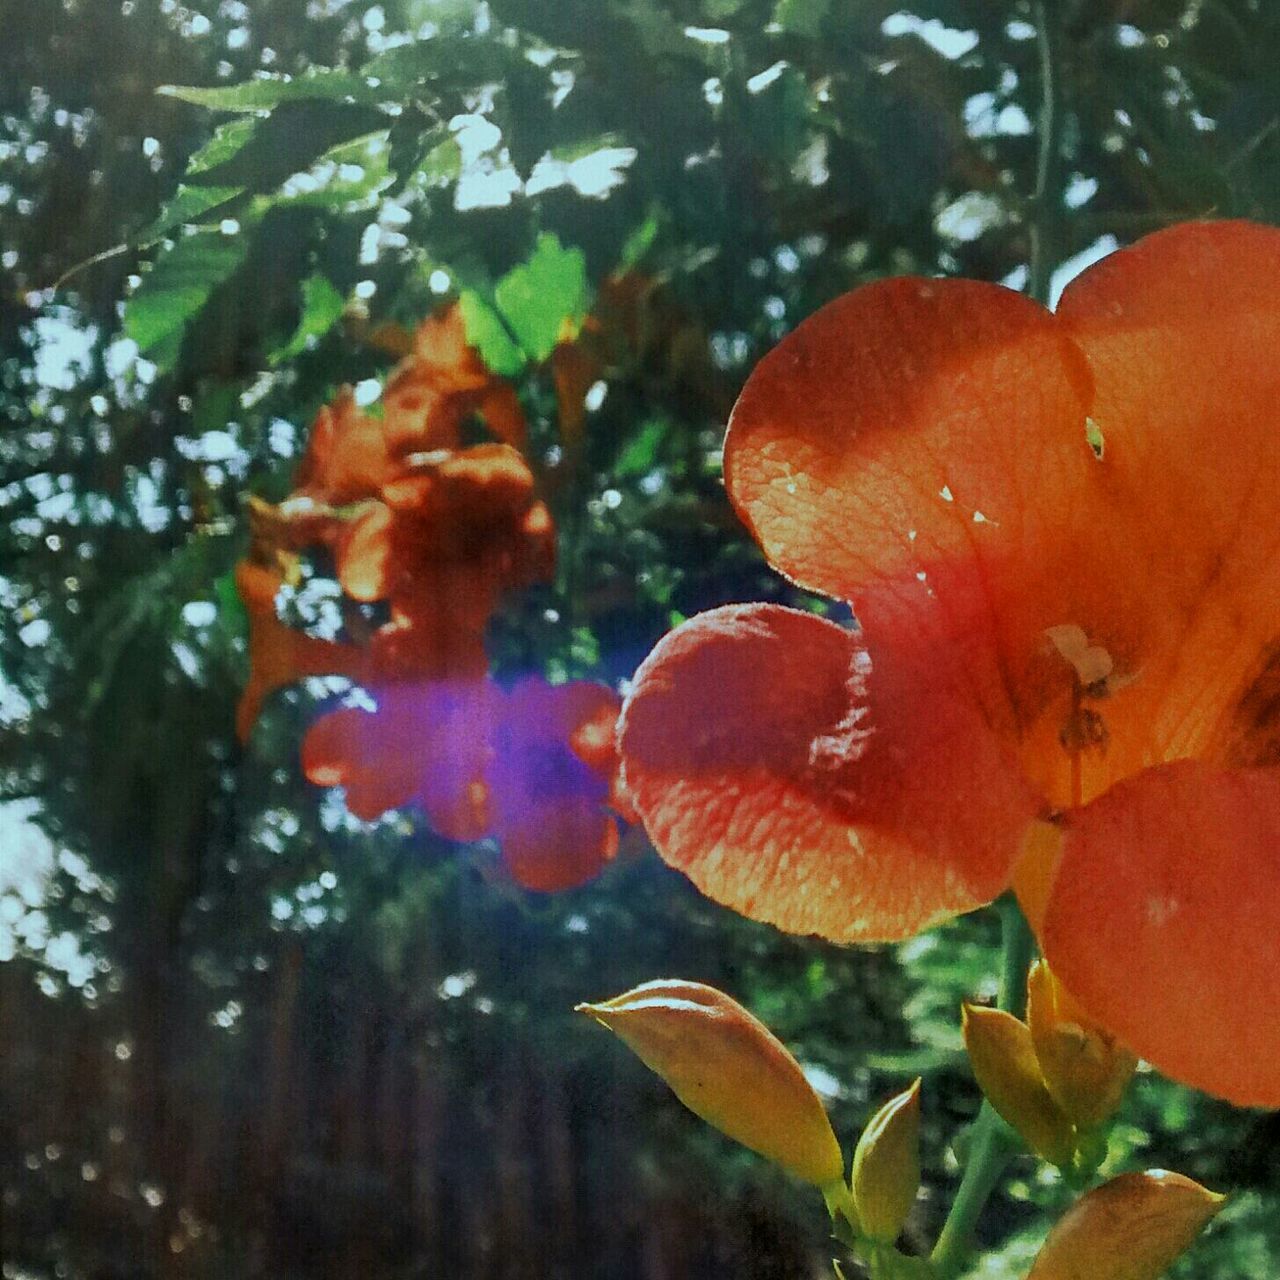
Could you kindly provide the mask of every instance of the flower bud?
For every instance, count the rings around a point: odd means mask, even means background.
[[[717,1129],[808,1182],[824,1187],[843,1180],[844,1159],[822,1104],[794,1057],[760,1021],[722,992],[700,983],[658,979],[602,1003],[577,1006],[620,1036],[652,1070],[662,1077],[685,1105]]]
[[[858,1220],[864,1233],[875,1240],[891,1243],[898,1237],[917,1196],[921,1179],[919,1149],[920,1107],[920,1082],[918,1078],[911,1086],[884,1104],[868,1124],[856,1146],[852,1169],[852,1188]]]
[[[1193,1241],[1208,1221],[1220,1211],[1225,1199],[1182,1175],[1161,1171],[1124,1174],[1088,1193],[1073,1205],[1051,1231],[1028,1276],[1028,1280],[1156,1280]]]
[[[1072,1123],[1050,1096],[1042,1077],[1028,1026],[1004,1011],[966,1004],[963,1008],[963,1033],[975,1078],[993,1108],[1022,1136],[1033,1151],[1057,1166],[1070,1163],[1076,1146]]]
[[[1133,1054],[1090,1020],[1050,970],[1046,962],[1038,960],[1029,974],[1027,1021],[1046,1088],[1065,1114],[1081,1128],[1094,1128],[1106,1121],[1115,1111],[1138,1064]]]

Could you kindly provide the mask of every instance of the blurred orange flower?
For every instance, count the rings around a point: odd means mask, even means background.
[[[381,402],[389,447],[409,452],[458,447],[463,443],[461,428],[468,415],[479,414],[497,439],[523,449],[527,424],[513,386],[489,372],[478,352],[467,344],[461,307],[455,303],[421,323],[413,336],[409,353],[388,379]]]
[[[522,449],[525,438],[525,420],[513,386],[487,371],[478,353],[467,344],[460,308],[455,304],[423,322],[412,338],[410,352],[390,375],[383,392],[380,417],[361,411],[350,388],[343,388],[332,404],[319,409],[295,478],[295,494],[337,506],[376,495],[385,483],[398,476],[412,455],[461,447],[461,425],[473,414],[480,414],[498,440]]]
[[[358,647],[312,636],[278,618],[275,600],[285,580],[281,571],[244,559],[235,568],[237,590],[249,616],[249,655],[250,675],[236,709],[236,730],[242,741],[247,738],[267,696],[277,689],[308,676],[343,675],[359,680],[366,667],[365,655]]]
[[[962,280],[886,279],[838,299],[798,328],[754,372],[732,416],[724,459],[732,501],[776,567],[802,586],[855,604],[860,629],[853,633],[813,614],[764,605],[729,607],[698,617],[666,638],[640,670],[622,720],[626,784],[657,846],[713,897],[754,918],[840,940],[896,939],[1017,887],[1055,973],[1099,1025],[1174,1077],[1241,1103],[1280,1106],[1280,716],[1280,525],[1275,517],[1280,460],[1280,231],[1240,222],[1183,225],[1154,235],[1090,268],[1067,291],[1055,315],[1002,287]]]
[[[552,687],[539,677],[528,678],[507,692],[484,677],[473,680],[404,681],[373,689],[376,710],[342,707],[323,715],[307,733],[302,752],[304,771],[313,784],[346,787],[347,806],[366,821],[409,803],[421,807],[439,835],[468,842],[492,835],[499,844],[507,871],[525,888],[548,892],[570,889],[594,877],[618,851],[618,826],[609,801],[617,768],[579,744],[604,720],[615,723],[621,700],[606,687],[582,681]]]
[[[523,439],[523,420],[513,388],[490,375],[465,338],[456,306],[418,328],[410,353],[389,380],[382,417],[360,411],[348,388],[319,413],[290,497],[277,506],[251,499],[255,554],[237,568],[237,581],[250,615],[250,678],[238,711],[237,728],[247,738],[267,692],[308,674],[343,674],[367,688],[373,708],[345,705],[322,715],[309,729],[302,747],[304,772],[318,786],[343,786],[350,811],[367,820],[404,805],[418,805],[440,835],[463,842],[495,836],[514,879],[532,889],[567,889],[595,875],[617,850],[618,829],[609,807],[621,814],[614,732],[620,700],[609,690],[583,681],[554,687],[534,678],[505,693],[489,677],[484,633],[505,592],[550,578],[555,566],[555,527],[527,462],[513,442]],[[386,605],[386,621],[367,623],[361,644],[320,640],[287,625],[274,610],[282,573],[268,566],[316,545],[328,549],[345,599],[357,605]],[[478,410],[507,442],[460,447],[461,421]]]

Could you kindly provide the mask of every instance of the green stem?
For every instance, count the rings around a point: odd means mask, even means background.
[[[974,1128],[973,1142],[957,1194],[930,1259],[938,1280],[949,1280],[958,1274],[970,1251],[973,1228],[987,1200],[998,1185],[1010,1159],[1020,1145],[990,1105],[984,1101]],[[1027,973],[1034,954],[1034,939],[1016,900],[1010,896],[1000,902],[1003,943],[999,1006],[1019,1017],[1025,1010]]]
[[[1035,955],[1035,939],[1016,899],[1010,894],[999,902],[998,907],[1001,913],[1003,950],[998,1003],[999,1007],[1021,1019],[1025,1016],[1027,999],[1027,975]]]
[[[1030,230],[1031,249],[1028,282],[1028,294],[1042,303],[1048,304],[1053,271],[1058,257],[1057,235],[1060,213],[1057,169],[1062,145],[1062,115],[1061,88],[1057,62],[1057,37],[1051,14],[1052,0],[1036,0],[1035,11],[1039,60],[1041,99],[1038,117],[1038,148]]]

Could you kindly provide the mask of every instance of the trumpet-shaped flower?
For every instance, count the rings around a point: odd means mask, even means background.
[[[363,413],[346,390],[319,414],[297,475],[296,491],[280,505],[250,500],[255,558],[237,569],[237,582],[250,616],[250,679],[238,710],[237,731],[247,738],[266,693],[305,675],[342,674],[364,685],[374,706],[343,705],[318,717],[301,747],[304,772],[316,785],[344,787],[350,810],[367,821],[407,804],[420,808],[438,833],[455,840],[498,839],[510,875],[525,887],[548,891],[572,887],[595,875],[616,853],[621,805],[614,729],[620,701],[612,691],[586,681],[554,686],[534,677],[505,692],[489,678],[485,631],[506,592],[553,575],[556,530],[527,461],[511,442],[460,447],[461,422],[471,411],[483,412],[496,433],[519,440],[524,428],[513,387],[492,376],[466,341],[456,307],[403,336],[410,353],[390,379],[381,417]],[[352,641],[320,640],[286,624],[274,611],[281,574],[268,565],[295,561],[300,550],[326,547],[347,606],[343,616]],[[384,621],[359,608],[377,604]]]
[[[666,638],[641,668],[625,712],[620,743],[629,791],[659,850],[712,896],[750,917],[844,941],[901,938],[1017,887],[1056,975],[1098,1025],[1173,1076],[1241,1103],[1280,1105],[1280,581],[1280,231],[1240,222],[1189,224],[1158,233],[1092,267],[1067,290],[1056,313],[998,286],[959,280],[891,279],[833,301],[784,340],[754,371],[732,415],[725,453],[726,483],[735,505],[775,566],[803,587],[853,603],[859,630],[774,605],[734,606],[699,616]]]

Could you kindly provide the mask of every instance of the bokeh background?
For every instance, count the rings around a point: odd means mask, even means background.
[[[301,775],[297,745],[335,685],[312,679],[273,696],[247,743],[232,730],[246,671],[246,617],[231,575],[248,542],[245,499],[283,497],[315,414],[344,383],[373,398],[393,363],[378,326],[412,325],[462,293],[485,299],[552,234],[562,249],[530,323],[547,323],[562,266],[611,341],[584,392],[575,440],[564,438],[565,398],[545,360],[511,365],[560,545],[555,579],[507,595],[488,635],[494,677],[596,678],[619,687],[670,624],[732,599],[804,600],[767,568],[731,513],[719,478],[722,425],[742,378],[786,330],[838,292],[887,273],[957,273],[1024,286],[1042,78],[1031,6],[978,0],[327,0],[4,0],[0,13],[0,1249],[4,1278],[421,1277],[425,1280],[773,1280],[829,1275],[825,1216],[816,1198],[707,1130],[573,1005],[666,974],[712,981],[750,1005],[796,1050],[849,1142],[878,1100],[924,1074],[927,1190],[908,1229],[926,1240],[940,1220],[978,1097],[959,1052],[958,999],[993,994],[996,924],[980,915],[900,947],[845,950],[783,936],[720,911],[663,866],[634,828],[603,875],[564,894],[531,894],[511,882],[493,845],[445,842],[410,808],[364,824]],[[1267,0],[1064,0],[1052,7],[1062,116],[1044,208],[1059,283],[1120,243],[1184,217],[1280,215],[1280,7]],[[1112,1160],[1176,1168],[1236,1196],[1179,1276],[1229,1280],[1280,1275],[1280,1126],[1141,1075],[1112,1138]],[[1019,1276],[1063,1190],[1028,1162],[983,1220],[992,1249],[975,1276]],[[621,279],[640,300],[622,315],[599,304]],[[158,95],[173,83],[214,93]]]

